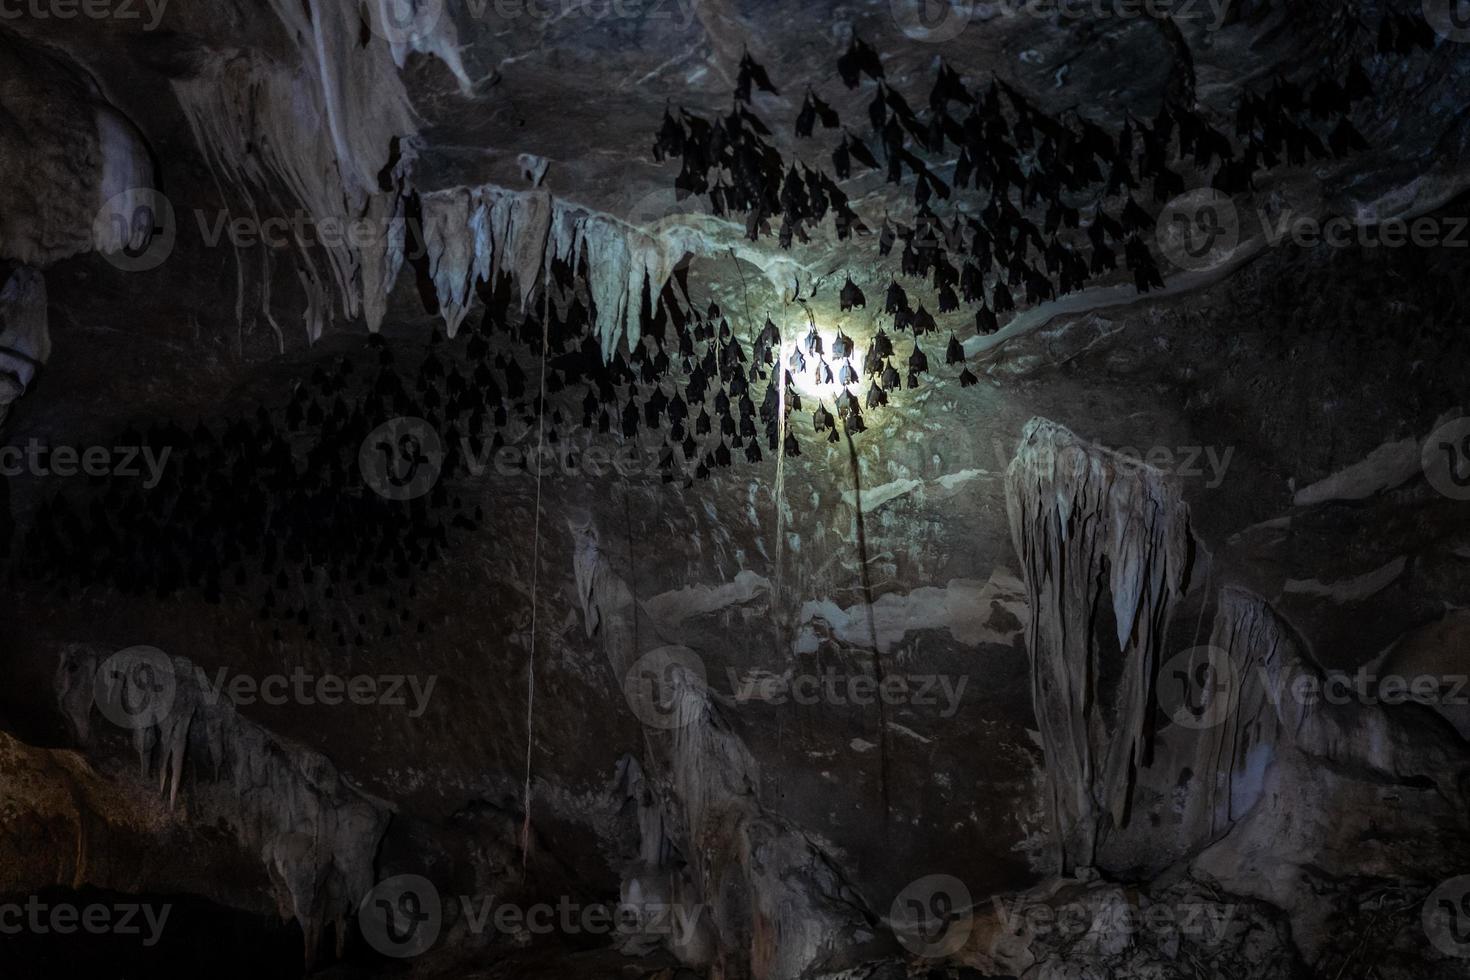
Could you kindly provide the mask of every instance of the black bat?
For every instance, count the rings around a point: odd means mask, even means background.
[[[765,69],[755,61],[747,50],[740,63],[735,96],[739,101],[750,103],[752,95],[751,87],[752,82],[762,91],[775,95],[780,94],[771,82]]]
[[[839,58],[837,65],[839,74],[846,86],[850,89],[856,88],[862,74],[866,74],[874,80],[882,80],[884,76],[881,60],[877,52],[859,37],[854,35],[847,52]]]
[[[861,139],[848,134],[847,138],[849,149],[853,159],[870,169],[877,169],[879,165],[876,158]]]
[[[796,137],[805,138],[812,136],[815,124],[819,118],[826,129],[836,128],[841,124],[838,115],[829,105],[809,91],[806,96],[795,123]]]
[[[927,372],[928,368],[928,362],[927,357],[921,349],[916,343],[908,361],[908,365],[912,375]]]
[[[911,327],[916,338],[925,334],[936,331],[937,327],[933,317],[921,303],[918,309],[914,312]]]
[[[930,95],[930,107],[936,110],[942,109],[948,102],[955,101],[968,105],[974,103],[974,98],[965,87],[959,74],[942,61],[938,76]]]
[[[1373,96],[1374,90],[1370,80],[1360,64],[1354,63],[1351,67],[1345,83],[1345,93],[1348,100],[1354,103]]]
[[[994,312],[984,305],[983,300],[981,306],[977,309],[975,318],[977,334],[982,335],[988,335],[997,332],[999,328],[998,322]]]
[[[1321,79],[1312,90],[1309,101],[1309,110],[1312,117],[1318,119],[1326,119],[1331,116],[1346,113],[1350,108],[1350,100],[1345,89],[1331,77]]]
[[[1356,151],[1366,151],[1371,147],[1367,141],[1345,116],[1330,135],[1328,139],[1328,143],[1334,156],[1340,158]]]

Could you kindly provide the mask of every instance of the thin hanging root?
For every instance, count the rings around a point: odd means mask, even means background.
[[[784,511],[785,441],[787,434],[787,406],[784,357],[784,324],[787,312],[783,308],[782,327],[778,327],[779,339],[776,353],[775,364],[778,404],[778,436],[776,450],[776,476],[774,489],[775,527],[774,568],[772,598],[772,621],[775,629],[778,653],[785,654],[780,617],[782,598],[783,555],[785,534],[784,527]]]
[[[541,462],[544,449],[544,431],[547,363],[549,351],[549,333],[552,279],[550,250],[545,253],[542,281],[543,296],[541,365],[538,406],[538,438],[536,472],[536,490],[533,539],[532,604],[529,663],[528,667],[526,732],[527,742],[524,790],[524,819],[521,833],[522,875],[524,879],[528,863],[531,835],[532,789],[532,772],[534,736],[535,672],[536,637],[539,590],[539,554],[541,530],[542,468]]]
[[[882,690],[885,677],[877,634],[861,492],[862,488],[859,460],[850,431],[845,432],[853,478],[855,515],[860,573],[872,653],[872,659],[877,687]],[[879,724],[878,740],[880,768],[880,789],[885,827],[890,819],[889,762],[886,709],[884,699],[876,698],[878,704]]]

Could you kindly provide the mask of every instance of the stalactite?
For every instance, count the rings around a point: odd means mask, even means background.
[[[386,42],[361,43],[355,4],[270,0],[272,8],[294,41],[301,56],[298,64],[283,64],[256,53],[221,51],[202,59],[191,76],[173,80],[174,91],[198,145],[221,182],[240,190],[257,224],[263,216],[255,195],[263,194],[280,215],[300,208],[320,229],[332,221],[345,230],[340,236],[314,235],[328,256],[334,288],[346,318],[363,315],[376,331],[385,312],[385,301],[403,257],[402,203],[418,146],[417,119]],[[307,284],[309,303],[305,315],[309,338],[316,339],[329,317],[319,276]],[[348,227],[367,227],[374,232],[370,242],[344,232]],[[273,200],[277,186],[285,189],[289,201]],[[379,186],[385,170],[392,178],[388,191]],[[303,261],[310,262],[309,248],[297,243]]]
[[[1169,620],[1171,602],[1186,586],[1190,561],[1190,526],[1187,506],[1159,472],[1087,443],[1048,419],[1029,421],[1007,475],[1006,496],[1013,541],[1022,566],[1031,604],[1025,634],[1032,663],[1033,701],[1042,736],[1061,871],[1091,865],[1105,816],[1118,826],[1126,823],[1134,771],[1143,760],[1160,644]],[[1110,594],[1115,635],[1097,635],[1097,614]],[[1114,692],[1100,689],[1100,678],[1113,672],[1121,675]],[[1106,660],[1121,660],[1121,670],[1113,670]]]
[[[586,267],[588,293],[596,308],[595,328],[604,357],[610,359],[622,339],[635,346],[640,338],[638,305],[645,286],[657,296],[681,259],[706,247],[697,232],[678,228],[651,234],[605,213],[593,211],[535,189],[514,191],[490,184],[472,188],[455,187],[422,195],[425,236],[432,277],[448,332],[453,337],[475,294],[475,284],[504,271],[515,275],[524,309],[541,284],[542,271],[552,259],[576,269]]]
[[[270,194],[272,186],[283,186],[293,200],[290,205],[277,201],[275,211],[303,210],[314,222],[336,221],[346,228],[349,222],[374,220],[397,212],[397,193],[383,194],[350,183],[347,174],[376,162],[382,170],[392,139],[413,131],[394,132],[390,97],[386,119],[373,121],[383,145],[381,158],[341,168],[333,145],[324,136],[326,111],[312,77],[253,55],[231,55],[208,60],[194,77],[174,81],[175,93],[207,160],[226,184],[240,189],[256,222],[263,219],[255,192]],[[390,259],[384,223],[378,242],[358,248],[345,236],[321,247],[328,257],[335,288],[347,317],[365,310],[380,317],[387,290],[383,282]],[[358,272],[365,263],[371,267],[366,277]],[[298,249],[304,258],[308,249],[298,242]],[[362,252],[373,253],[364,262]]]
[[[239,715],[229,698],[211,699],[198,669],[184,657],[173,657],[174,698],[169,711],[156,725],[135,729],[133,741],[146,779],[156,764],[159,791],[177,813],[186,759],[196,754],[196,771],[212,771],[214,781],[197,778],[189,802],[189,818],[199,824],[229,826],[246,852],[260,857],[283,915],[296,918],[304,932],[308,965],[316,954],[325,923],[335,922],[340,955],[347,919],[374,883],[374,857],[388,822],[388,805],[364,794],[349,783],[324,755],[284,740]],[[89,744],[98,671],[106,659],[105,652],[78,643],[63,648],[56,676],[56,701],[82,744]],[[103,677],[103,684],[130,683],[125,677]]]

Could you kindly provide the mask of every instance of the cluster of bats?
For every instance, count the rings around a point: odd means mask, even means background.
[[[750,463],[763,460],[762,445],[800,456],[798,433],[781,422],[803,406],[788,370],[784,400],[772,375],[781,351],[781,332],[769,319],[758,336],[743,342],[715,303],[700,310],[688,299],[687,267],[678,271],[657,297],[642,297],[643,339],[605,363],[593,327],[597,311],[570,268],[557,267],[552,276],[564,301],[520,317],[513,312],[515,289],[508,273],[480,286],[486,314],[451,342],[436,334],[405,370],[398,365],[405,355],[373,335],[364,354],[318,367],[277,407],[190,429],[172,422],[121,432],[121,443],[170,451],[158,484],[149,488],[119,474],[91,478],[86,493],[57,492],[42,502],[22,541],[12,571],[19,579],[56,586],[64,599],[74,590],[102,585],[126,595],[164,597],[195,589],[211,604],[239,596],[258,597],[258,620],[272,623],[272,637],[293,626],[309,641],[354,648],[410,631],[425,633],[428,624],[413,612],[417,576],[442,558],[460,532],[475,532],[485,519],[481,506],[468,507],[451,488],[484,473],[483,464],[509,443],[533,444],[540,425],[549,446],[561,445],[576,427],[633,441],[658,432],[658,467],[665,481],[707,479],[739,450]],[[442,451],[438,475],[425,495],[406,501],[386,501],[367,487],[360,457],[363,444],[386,420],[421,417],[439,434]],[[523,347],[539,358],[545,338],[545,393],[507,347]],[[862,432],[862,411],[847,393],[834,406],[849,432]],[[848,376],[840,344],[825,355]],[[825,363],[819,340],[804,347],[812,361]]]
[[[163,597],[195,589],[212,605],[237,596],[258,603],[258,617],[279,641],[282,627],[293,626],[310,641],[358,647],[399,634],[427,632],[427,622],[412,611],[416,573],[427,570],[450,546],[451,532],[475,530],[484,516],[477,505],[471,514],[441,480],[424,498],[402,503],[384,500],[365,486],[359,455],[365,440],[384,420],[398,416],[423,417],[446,432],[460,418],[470,425],[500,400],[487,375],[446,368],[432,348],[408,379],[395,372],[393,352],[373,337],[365,364],[348,356],[314,370],[281,407],[189,429],[172,422],[120,434],[123,444],[170,450],[159,484],[145,490],[136,480],[115,475],[94,478],[84,500],[74,503],[64,491],[44,500],[26,534],[16,570],[23,579],[56,585],[64,598],[74,589],[103,584],[125,595]]]
[[[879,255],[888,256],[901,240],[900,274],[932,279],[940,314],[974,305],[977,333],[997,331],[999,315],[1072,292],[1124,265],[1140,294],[1164,285],[1148,240],[1157,220],[1134,194],[1160,205],[1185,192],[1191,170],[1227,196],[1249,191],[1262,170],[1350,155],[1369,147],[1350,117],[1355,106],[1374,95],[1368,72],[1355,59],[1343,78],[1323,70],[1304,83],[1277,78],[1262,92],[1246,92],[1235,111],[1233,134],[1215,126],[1192,106],[1166,100],[1150,121],[1129,116],[1115,135],[1072,110],[1054,117],[998,77],[982,89],[971,89],[956,71],[942,63],[922,115],[887,81],[879,52],[856,35],[836,65],[845,87],[875,86],[866,119],[878,152],[850,129],[829,102],[808,89],[794,123],[798,140],[812,138],[819,128],[842,132],[831,158],[833,178],[800,162],[786,163],[767,138],[771,131],[750,111],[754,91],[779,94],[768,74],[747,52],[742,59],[732,112],[721,126],[688,113],[666,112],[654,151],[656,158],[683,157],[675,191],[682,196],[708,194],[715,214],[745,213],[747,237],[756,239],[780,213],[779,245],[788,248],[830,209],[838,209],[837,234],[869,233],[838,187],[858,169],[885,170],[890,184],[913,184],[915,215],[908,223],[885,217],[878,238]],[[1401,54],[1434,44],[1433,31],[1421,17],[1388,13],[1377,35],[1378,54]],[[930,160],[958,153],[948,181]],[[941,201],[954,202],[948,221],[934,212]],[[885,312],[905,317],[901,304]],[[1104,202],[1120,201],[1111,215]]]
[[[864,412],[887,405],[890,391],[917,387],[930,362],[920,343],[939,332],[934,315],[893,276],[880,307],[895,334],[909,332],[914,344],[905,359],[882,328],[861,355],[845,332],[826,344],[813,321],[791,346],[771,318],[744,340],[718,305],[692,302],[687,267],[640,301],[641,340],[604,362],[594,331],[596,305],[577,285],[588,273],[554,261],[551,288],[559,301],[519,316],[508,273],[479,286],[486,313],[454,343],[435,337],[410,370],[400,370],[394,350],[374,336],[365,356],[318,368],[277,409],[187,430],[172,423],[122,435],[123,443],[173,450],[161,483],[149,490],[119,476],[96,477],[84,503],[59,492],[41,505],[20,550],[16,572],[66,588],[105,583],[126,594],[168,595],[191,587],[218,603],[230,589],[259,597],[259,618],[297,626],[309,640],[356,646],[427,624],[410,611],[415,578],[484,518],[449,490],[501,447],[540,428],[555,447],[577,428],[657,445],[658,467],[666,482],[705,480],[740,453],[754,464],[768,451],[802,455],[791,414],[805,411],[794,380],[806,372],[838,393],[812,407],[813,432],[831,442],[865,430]],[[1079,117],[1069,123],[1048,114],[998,78],[980,92],[942,64],[923,119],[885,79],[878,53],[855,37],[837,69],[850,89],[868,79],[876,88],[867,114],[892,182],[913,178],[916,212],[910,224],[885,218],[877,236],[880,256],[900,251],[899,274],[931,280],[939,315],[973,305],[978,333],[995,333],[999,316],[1071,291],[1124,263],[1142,292],[1163,283],[1144,238],[1155,220],[1133,194],[1146,186],[1156,203],[1184,191],[1183,160],[1227,194],[1247,190],[1260,169],[1353,153],[1367,145],[1348,116],[1373,90],[1362,64],[1301,84],[1277,78],[1263,92],[1244,95],[1235,114],[1233,140],[1188,107],[1166,104],[1151,121],[1128,118],[1116,136]],[[754,90],[776,92],[767,73],[747,54],[742,62],[733,112],[719,122],[667,111],[655,150],[659,158],[680,157],[679,192],[708,195],[716,213],[743,213],[755,239],[779,216],[783,247],[834,211],[840,236],[868,233],[838,185],[858,166],[879,170],[879,158],[816,92],[808,91],[795,124],[798,137],[843,129],[832,163],[837,178],[781,158],[750,106]],[[365,488],[359,466],[361,443],[383,420],[422,417],[441,434],[444,472],[427,495],[408,502],[385,501]],[[1376,40],[1382,55],[1433,45],[1420,19],[1389,14]],[[983,206],[941,218],[932,208],[959,190],[989,194]],[[505,353],[507,338],[544,365],[546,400],[516,357]],[[922,157],[953,146],[959,157],[948,182]],[[868,308],[865,293],[849,276],[839,291],[842,311]],[[964,347],[952,331],[945,346],[945,365],[964,365]],[[1095,191],[1098,203],[1084,229],[1078,197]],[[371,595],[378,608],[371,624],[356,600]],[[1115,218],[1100,203],[1111,196],[1125,199]],[[977,381],[966,366],[961,386]]]
[[[667,109],[653,148],[655,159],[682,158],[682,169],[674,181],[678,196],[707,195],[715,215],[733,213],[746,215],[746,235],[753,241],[770,232],[772,220],[780,216],[778,236],[783,247],[789,248],[794,240],[809,242],[808,227],[821,222],[830,210],[840,239],[869,231],[851,207],[847,195],[828,174],[792,163],[789,167],[769,139],[771,131],[751,109],[752,85],[773,94],[777,92],[765,72],[747,53],[742,61],[732,112],[716,122],[681,109],[677,117]]]

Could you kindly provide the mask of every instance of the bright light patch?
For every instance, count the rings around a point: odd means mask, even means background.
[[[820,342],[820,352],[809,350],[809,332],[804,332],[784,347],[781,366],[791,374],[795,387],[802,397],[816,399],[832,407],[835,398],[847,388],[858,394],[862,375],[863,360],[867,352],[867,343],[859,344],[856,339],[835,329],[818,329],[814,332]],[[845,356],[834,356],[843,337],[852,348]],[[850,369],[850,380],[845,386],[841,380],[845,366]]]

